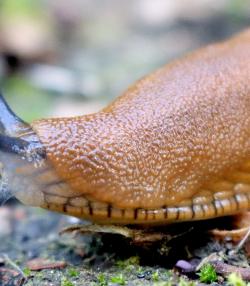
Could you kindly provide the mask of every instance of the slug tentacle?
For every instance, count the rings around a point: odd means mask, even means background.
[[[45,155],[45,151],[38,137],[34,132],[30,126],[30,125],[26,123],[16,115],[14,113],[10,108],[5,100],[0,93],[0,150],[6,152],[19,154],[24,156],[27,155],[28,157],[28,152],[31,153],[31,151],[42,157],[46,156]]]
[[[25,130],[29,129],[28,125],[22,120],[14,114],[1,94],[0,95],[0,132],[1,134],[5,134],[11,136],[15,136],[19,133]]]
[[[0,162],[2,166],[1,177],[5,185],[7,184],[9,191],[22,201],[29,204],[40,206],[44,202],[43,195],[38,186],[34,181],[34,177],[27,175],[39,171],[40,173],[46,162],[46,153],[44,148],[38,137],[29,125],[15,115],[1,95],[0,96]],[[25,168],[25,172],[21,172],[19,171]]]

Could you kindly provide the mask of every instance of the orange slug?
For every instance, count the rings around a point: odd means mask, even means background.
[[[9,108],[1,97],[0,110],[0,160],[4,166],[4,175],[10,188],[17,197],[25,203],[61,212],[100,223],[135,224],[149,224],[208,219],[243,212],[250,209],[250,28],[240,34],[226,41],[207,46],[169,64],[137,82],[115,101],[98,113],[78,117],[43,119],[33,122],[30,126],[19,119]]]

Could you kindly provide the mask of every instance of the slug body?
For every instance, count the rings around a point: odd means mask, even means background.
[[[205,219],[242,212],[250,208],[250,29],[233,38],[221,43],[208,46],[171,63],[139,81],[120,97],[100,112],[86,116],[69,118],[44,119],[33,122],[31,131],[43,147],[45,155],[39,167],[34,168],[32,164],[18,166],[15,171],[22,177],[28,177],[33,186],[36,185],[36,191],[24,192],[16,192],[16,196],[24,202],[102,223],[139,224],[166,223],[180,221]]]

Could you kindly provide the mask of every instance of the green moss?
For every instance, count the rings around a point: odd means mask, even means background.
[[[35,276],[38,280],[42,280],[44,277],[44,276],[43,272],[36,272]]]
[[[164,280],[168,280],[173,279],[173,274],[171,270],[167,270],[165,271],[161,274],[161,278]]]
[[[31,275],[31,270],[30,269],[26,267],[26,268],[23,269],[23,272],[27,278],[28,277]]]
[[[156,282],[152,285],[155,286],[172,286],[176,285],[181,286],[193,286],[197,285],[196,283],[192,281],[188,281],[182,278],[181,277],[178,283],[173,281],[169,281],[163,282],[165,281]]]
[[[107,277],[102,273],[100,274],[99,274],[97,278],[98,282],[98,286],[107,286],[108,284]]]
[[[78,270],[72,267],[73,268],[69,268],[67,272],[68,276],[73,277],[78,277],[80,273]]]
[[[246,283],[241,277],[239,274],[235,273],[231,273],[228,277],[227,280],[228,284],[232,286],[250,286],[250,283]]]
[[[195,282],[191,281],[188,281],[182,278],[180,278],[178,285],[179,286],[195,286],[196,285]]]
[[[173,282],[169,281],[167,282],[156,282],[152,285],[155,286],[172,286],[175,284]]]
[[[130,268],[132,266],[138,266],[140,262],[140,260],[138,256],[133,256],[125,260],[118,260],[116,263],[117,266],[123,269]]]
[[[61,286],[74,286],[74,284],[65,277],[63,277],[61,281]]]
[[[208,263],[209,264],[204,264],[201,269],[199,273],[198,274],[200,278],[199,277],[200,282],[211,283],[217,281],[217,275],[215,269],[212,265]]]
[[[113,283],[115,283],[119,285],[126,285],[126,282],[124,277],[123,274],[118,274],[120,275],[111,277],[110,281]]]
[[[152,273],[152,279],[154,282],[158,282],[159,280],[159,272],[157,269],[156,271]]]

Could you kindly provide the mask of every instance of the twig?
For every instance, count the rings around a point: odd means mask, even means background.
[[[215,268],[216,272],[220,274],[225,277],[226,277],[230,274],[234,272],[240,274],[241,278],[245,280],[250,281],[250,269],[248,268],[239,267],[231,265],[218,261],[214,262],[211,262],[211,263]]]
[[[9,258],[7,254],[4,254],[3,257],[7,264],[8,264],[14,268],[19,274],[20,272],[21,277],[22,276],[26,281],[27,277],[19,266]]]
[[[202,259],[202,261],[197,265],[196,270],[197,271],[199,271],[203,266],[204,265],[213,261],[217,260],[219,257],[217,253],[211,253],[210,255]]]
[[[240,241],[235,250],[235,252],[238,252],[243,246],[248,239],[250,235],[250,227],[249,227],[247,232],[241,241]]]

